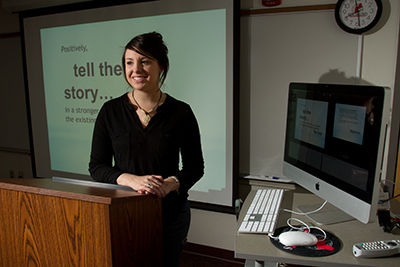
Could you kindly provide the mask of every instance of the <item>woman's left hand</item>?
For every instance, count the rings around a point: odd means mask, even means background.
[[[147,176],[143,176],[145,185],[144,184],[145,189],[136,191],[141,194],[153,194],[158,196],[162,198],[169,193],[165,190],[164,185],[164,181],[162,177],[163,176],[153,175],[149,175]]]
[[[153,188],[153,189],[157,188],[157,192],[162,192],[162,194],[155,194],[160,197],[164,197],[171,192],[176,191],[179,189],[179,183],[173,178],[169,177],[163,180],[153,180],[147,185],[149,189]],[[151,193],[154,194],[154,190],[140,190],[137,192],[143,194],[147,194]]]
[[[166,193],[167,194],[174,191],[178,191],[180,186],[180,182],[171,177],[167,177],[169,178],[164,179],[163,185],[162,185],[164,190]]]

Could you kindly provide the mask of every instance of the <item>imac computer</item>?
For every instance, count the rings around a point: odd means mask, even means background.
[[[290,83],[289,88],[283,172],[284,176],[325,200],[331,204],[320,217],[326,220],[319,224],[329,224],[354,218],[364,223],[372,222],[376,217],[386,133],[390,118],[390,93],[388,88],[373,86],[328,84]],[[314,209],[302,207],[301,211],[307,212]],[[345,214],[344,218],[339,218],[341,214]],[[321,206],[321,202],[314,207]]]

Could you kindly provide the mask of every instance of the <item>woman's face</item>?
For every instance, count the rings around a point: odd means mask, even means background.
[[[153,91],[157,91],[159,87],[159,77],[162,70],[159,65],[157,60],[144,56],[132,50],[128,49],[125,52],[125,73],[126,79],[132,87],[136,90],[140,90],[149,92]]]

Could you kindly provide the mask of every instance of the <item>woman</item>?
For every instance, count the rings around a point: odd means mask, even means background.
[[[93,178],[98,181],[128,186],[142,194],[153,194],[163,199],[164,266],[178,266],[179,261],[189,228],[190,220],[190,210],[187,198],[189,189],[204,175],[204,166],[198,125],[195,117],[189,105],[176,99],[160,90],[166,78],[169,69],[168,50],[160,33],[153,32],[136,36],[126,46],[122,61],[125,73],[125,78],[133,90],[104,104],[97,118],[93,135],[91,157],[89,165],[89,169]],[[179,167],[180,156],[182,160],[182,168]],[[113,167],[112,163],[113,157],[115,162]]]

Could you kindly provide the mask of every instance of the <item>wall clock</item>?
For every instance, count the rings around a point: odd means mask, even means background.
[[[370,30],[377,24],[380,19],[382,15],[382,0],[339,0],[336,5],[335,10],[335,18],[336,22],[340,28],[347,32],[355,34],[362,34]]]

